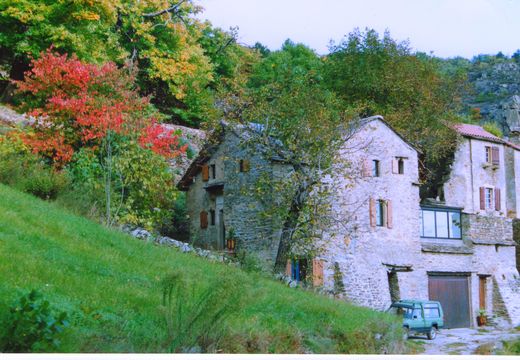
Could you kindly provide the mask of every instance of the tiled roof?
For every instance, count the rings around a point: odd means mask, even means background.
[[[460,135],[465,136],[484,139],[494,142],[504,143],[504,140],[490,133],[481,127],[482,126],[467,124],[456,124],[452,126]]]
[[[504,139],[498,137],[490,133],[480,126],[476,125],[468,124],[455,124],[453,126],[454,130],[458,132],[460,135],[473,138],[485,140],[496,143],[505,144],[503,145],[509,146],[517,150],[520,150],[520,146],[519,146]]]

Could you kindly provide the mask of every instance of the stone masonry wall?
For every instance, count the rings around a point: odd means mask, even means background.
[[[332,209],[339,219],[338,224],[325,233],[324,240],[327,250],[323,255],[325,287],[333,288],[333,265],[335,261],[340,265],[347,299],[357,304],[382,310],[387,308],[391,303],[388,272],[395,268],[405,270],[410,266],[412,271],[398,271],[397,275],[401,298],[426,298],[427,286],[419,282],[417,268],[411,265],[412,259],[420,257],[421,251],[419,239],[419,190],[415,184],[418,180],[417,152],[383,122],[379,120],[374,120],[366,124],[349,139],[341,156],[350,162],[350,177],[338,176],[330,180],[337,191],[331,199]],[[369,215],[369,201],[371,197],[375,199],[391,200],[393,223],[391,228],[384,226],[371,227]],[[381,176],[377,177],[364,177],[360,171],[365,161],[379,160]],[[392,169],[392,161],[401,156],[404,160],[404,174],[396,174]]]
[[[195,177],[194,182],[189,188],[187,196],[187,205],[190,218],[190,237],[195,244],[207,248],[218,248],[217,240],[219,236],[219,213],[217,213],[216,225],[208,225],[208,229],[201,229],[199,214],[203,210],[215,209],[217,196],[222,196],[222,205],[226,235],[233,229],[237,242],[236,251],[245,250],[249,255],[257,257],[267,271],[271,271],[276,257],[280,237],[281,227],[280,221],[263,215],[267,205],[270,206],[274,198],[256,196],[255,189],[261,177],[283,176],[285,169],[284,165],[270,160],[260,149],[249,143],[245,143],[243,139],[233,131],[228,129],[223,140],[218,149],[206,163],[216,165],[217,175],[216,179],[212,179],[210,170],[210,181],[204,183],[200,173]],[[214,182],[223,184],[223,191],[216,196],[203,187],[210,185]],[[240,159],[249,160],[249,172],[240,172]]]

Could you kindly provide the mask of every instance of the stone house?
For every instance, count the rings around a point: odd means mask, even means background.
[[[438,199],[420,199],[419,190],[418,150],[401,136],[379,115],[357,121],[347,132],[345,143],[338,156],[349,164],[351,176],[338,175],[322,179],[322,185],[333,188],[328,199],[332,216],[339,220],[332,226],[327,226],[321,237],[321,252],[315,259],[288,259],[286,274],[297,282],[312,278],[313,285],[335,293],[353,303],[381,310],[386,309],[394,300],[407,298],[434,299],[442,301],[448,327],[474,326],[478,309],[485,309],[488,314],[505,318],[515,325],[520,324],[520,278],[516,266],[513,225],[519,211],[520,148],[508,141],[495,137],[479,127],[459,125],[454,128],[461,135],[449,176],[442,188]],[[284,176],[289,170],[283,156],[267,152],[260,146],[247,144],[248,132],[257,130],[244,125],[238,127],[224,126],[217,140],[206,147],[192,164],[179,184],[180,188],[187,191],[187,200],[191,223],[191,240],[206,247],[224,248],[227,228],[233,227],[241,249],[254,253],[272,268],[279,244],[281,223],[258,216],[263,209],[262,200],[253,196],[250,190],[264,172],[272,176]]]
[[[187,209],[190,220],[190,238],[192,243],[203,248],[226,251],[232,251],[236,248],[255,254],[265,268],[273,268],[276,259],[281,231],[281,223],[275,219],[262,216],[262,211],[266,209],[266,202],[272,200],[257,196],[253,190],[262,176],[276,177],[285,175],[288,166],[284,160],[284,151],[272,151],[277,149],[277,144],[266,146],[252,142],[252,136],[262,131],[261,125],[232,125],[222,121],[219,129],[212,135],[188,168],[178,184],[179,189],[186,192]],[[232,237],[235,243],[227,242]]]

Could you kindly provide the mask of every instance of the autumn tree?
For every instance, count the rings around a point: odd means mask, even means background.
[[[77,160],[76,153],[85,159],[88,153],[95,155],[91,158],[97,161],[103,178],[107,224],[113,224],[112,210],[113,184],[116,176],[122,194],[120,208],[125,200],[134,194],[124,194],[123,186],[130,187],[128,180],[138,172],[123,161],[120,157],[131,156],[137,164],[139,159],[147,158],[148,163],[154,162],[146,152],[153,152],[163,157],[176,157],[186,150],[187,145],[181,145],[178,134],[174,134],[172,130],[166,130],[156,120],[156,113],[148,98],[142,98],[134,84],[134,75],[126,68],[119,69],[112,63],[97,65],[89,64],[79,60],[74,56],[60,55],[49,50],[33,61],[31,70],[27,72],[24,81],[17,82],[19,91],[24,93],[25,106],[34,120],[31,125],[31,131],[22,134],[22,138],[32,151],[46,158],[57,168],[61,168]],[[135,193],[142,192],[144,186],[135,189]],[[144,152],[138,152],[137,144]],[[142,174],[144,179],[151,174]],[[168,164],[163,161],[165,170]],[[117,167],[117,163],[126,165]],[[163,186],[159,184],[161,192]]]
[[[0,28],[10,30],[0,34],[0,67],[9,74],[9,79],[3,83],[3,101],[10,101],[12,90],[9,80],[22,80],[31,60],[51,46],[59,53],[76,54],[80,60],[95,64],[113,62],[119,67],[127,64],[138,69],[136,76],[142,96],[151,95],[152,103],[173,121],[196,125],[216,115],[213,105],[213,92],[211,86],[218,76],[230,74],[236,57],[231,56],[233,51],[240,48],[236,43],[234,32],[215,29],[208,23],[202,23],[194,16],[202,10],[191,0],[166,1],[160,0],[75,1],[71,3],[55,1],[16,1],[0,0]]]
[[[261,144],[274,153],[282,152],[289,170],[284,178],[262,177],[255,187],[254,195],[264,203],[266,211],[260,215],[276,219],[283,229],[276,261],[276,271],[282,271],[287,257],[295,248],[295,244],[307,247],[306,251],[314,251],[311,244],[315,241],[317,220],[325,216],[326,209],[311,196],[312,191],[319,191],[320,180],[332,171],[334,158],[344,139],[341,126],[347,123],[352,115],[334,93],[324,88],[320,78],[314,68],[319,66],[319,57],[311,50],[305,46],[287,41],[282,49],[271,53],[254,66],[248,88],[244,93],[246,97],[242,104],[246,104],[235,121],[247,123],[251,122],[261,124],[262,132],[254,132],[250,140],[253,144]],[[228,119],[237,112],[228,112]]]
[[[446,124],[458,120],[457,113],[460,108],[460,97],[466,81],[466,75],[464,71],[444,72],[438,59],[423,53],[414,53],[407,42],[399,42],[391,38],[387,31],[381,38],[375,30],[360,31],[356,29],[340,42],[331,46],[329,55],[325,58],[324,74],[326,85],[346,102],[361,109],[361,115],[366,116],[380,114],[409,140],[423,150],[424,154],[422,161],[422,176],[427,185],[435,187],[441,179],[434,179],[438,169],[448,162],[448,158],[452,156],[455,144],[455,134]]]

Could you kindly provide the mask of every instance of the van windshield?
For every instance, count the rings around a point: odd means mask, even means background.
[[[403,317],[408,319],[412,319],[412,317],[413,309],[405,307],[397,306],[391,306],[389,310],[388,309],[388,313]]]

